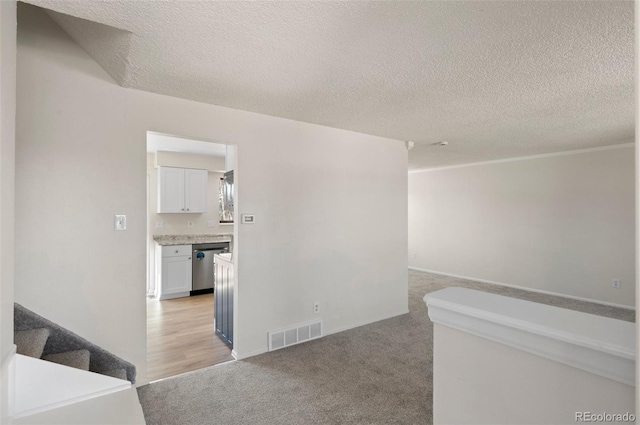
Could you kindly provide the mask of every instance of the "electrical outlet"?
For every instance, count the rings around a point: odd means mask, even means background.
[[[215,227],[217,223],[216,220],[208,220],[208,227],[210,228]]]
[[[189,228],[192,228],[194,225],[193,221],[188,221],[188,223],[187,223]]]
[[[417,256],[417,253],[415,252],[414,251],[411,255],[411,256],[414,260]]]
[[[116,214],[114,220],[114,229],[117,231],[122,231],[126,230],[126,215],[120,215]]]
[[[619,279],[613,279],[612,282],[612,287],[615,288],[620,288],[621,286],[621,280]]]
[[[157,221],[156,224],[156,228],[159,229],[163,229],[165,225],[164,221]]]
[[[314,314],[318,314],[320,311],[320,302],[315,302],[313,306],[313,312]]]

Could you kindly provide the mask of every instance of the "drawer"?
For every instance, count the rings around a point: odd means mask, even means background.
[[[192,249],[192,245],[172,245],[170,246],[162,246],[162,257],[164,258],[168,257],[183,256],[191,255]]]

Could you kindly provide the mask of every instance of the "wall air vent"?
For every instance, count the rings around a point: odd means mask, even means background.
[[[319,338],[322,336],[322,321],[316,321],[307,323],[295,325],[284,329],[268,332],[269,351],[273,351],[282,348]]]

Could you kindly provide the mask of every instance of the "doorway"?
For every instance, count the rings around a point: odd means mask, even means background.
[[[226,173],[233,170],[235,159],[234,146],[151,132],[147,132],[147,365],[149,381],[156,381],[233,360],[230,344],[219,337],[214,327],[215,299],[213,264],[214,255],[196,257],[193,250],[196,244],[216,242],[232,251],[234,227],[233,220],[229,220],[229,212],[221,208],[221,191]],[[192,290],[192,266],[194,261],[205,261],[212,271],[208,289],[202,289],[200,281],[197,290]],[[204,266],[198,262],[199,270]],[[176,206],[176,202],[186,202]]]

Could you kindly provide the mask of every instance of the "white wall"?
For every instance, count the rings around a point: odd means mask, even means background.
[[[434,324],[434,360],[433,393],[434,424],[569,424],[576,423],[576,412],[635,414],[635,388],[631,386],[473,335],[442,325]]]
[[[235,166],[235,147],[233,146],[228,145],[226,146],[225,165],[225,171],[230,171],[234,170]]]
[[[141,380],[146,375],[145,336],[146,131],[236,144],[237,210],[256,214],[256,224],[236,227],[237,313],[235,349],[241,357],[266,350],[268,330],[312,319],[312,302],[321,301],[325,331],[331,332],[407,312],[406,226],[407,152],[402,142],[127,89],[117,86],[97,64],[41,12],[21,4],[18,46],[18,93],[16,269],[16,300],[137,364]],[[117,213],[128,214],[128,231],[113,232],[113,215]],[[39,267],[33,267],[33,257],[38,259]]]
[[[635,306],[635,224],[634,147],[630,146],[615,149],[442,169],[409,174],[409,267],[507,284],[627,306]],[[614,277],[623,281],[620,289],[611,288]]]
[[[15,155],[16,67],[16,1],[1,1],[0,6],[0,359],[1,363],[0,374],[0,423],[7,423],[8,407],[8,378],[9,356],[13,349],[14,258],[14,193],[15,171],[14,165]]]
[[[640,289],[638,291],[640,279],[640,172],[636,165],[635,183],[636,183],[635,201],[636,213],[636,242],[635,247],[636,251],[635,255],[636,265],[636,278],[635,282],[636,292],[636,306],[640,306]],[[635,66],[635,88],[640,87],[640,61],[638,55],[638,46],[640,46],[640,31],[635,31],[634,37],[636,45]],[[640,326],[636,326],[636,365],[640,365]],[[635,28],[640,28],[640,8],[635,6],[634,20]],[[636,91],[635,101],[636,111],[635,109],[636,117],[640,117],[640,99]],[[640,388],[640,367],[636,367],[636,389]],[[635,134],[636,140],[640,140],[640,126],[635,125]],[[636,164],[640,164],[640,149],[636,149],[635,156]],[[640,396],[636,400],[636,412],[640,413]]]

